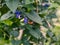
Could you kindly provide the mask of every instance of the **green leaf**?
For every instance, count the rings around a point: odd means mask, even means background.
[[[23,6],[27,8],[29,9],[27,10],[34,10],[36,8],[31,4],[27,4]]]
[[[52,30],[48,30],[47,32],[47,36],[51,38],[52,38],[54,34],[52,34],[54,33],[50,31]]]
[[[53,42],[54,41],[57,41],[57,37],[52,37]]]
[[[43,37],[42,33],[39,31],[41,30],[36,28],[35,30],[37,34],[38,33],[40,36],[41,37]]]
[[[26,26],[26,27],[29,31],[29,33],[33,36],[38,39],[40,39],[40,34],[39,34],[29,26]]]
[[[25,0],[25,4],[30,4],[30,0]]]
[[[31,13],[25,13],[26,16],[35,22],[39,24],[42,24],[42,20],[40,16],[35,12],[32,11]]]
[[[29,4],[34,2],[34,0],[25,0],[25,4]]]
[[[5,20],[1,22],[7,25],[12,25],[13,23],[13,22],[9,20]]]
[[[25,39],[23,44],[26,45],[31,45],[28,43],[30,42],[26,40]]]
[[[0,15],[1,17],[1,13],[0,11]]]
[[[52,3],[48,9],[55,8],[59,7],[60,6],[56,3]]]
[[[11,40],[12,45],[20,45],[21,43],[21,41],[19,40]]]
[[[38,39],[39,39],[39,36],[34,30],[30,29],[29,32],[31,35]]]
[[[10,11],[6,13],[7,14],[2,15],[0,19],[1,21],[6,20],[11,17],[15,15],[11,14],[10,15]]]
[[[19,0],[5,0],[6,2],[6,4],[11,11],[14,12],[15,12],[16,8],[17,9],[19,2]]]
[[[14,30],[10,32],[11,35],[15,37],[16,37],[20,34],[17,33],[19,32]]]

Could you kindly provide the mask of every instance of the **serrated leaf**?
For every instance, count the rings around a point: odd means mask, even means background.
[[[21,41],[19,40],[11,40],[12,45],[20,45]]]
[[[34,10],[35,8],[32,4],[28,4],[23,6],[26,7],[30,10]]]
[[[43,36],[41,32],[40,33],[40,29],[35,29],[36,33],[38,33],[40,36],[41,38]]]
[[[6,2],[6,4],[11,11],[14,12],[15,12],[16,8],[17,9],[19,2],[19,0],[5,0]]]
[[[29,42],[30,41],[25,40],[23,44],[26,45],[30,45]]]
[[[35,38],[39,39],[39,35],[33,30],[29,30],[30,34],[34,36]]]
[[[53,41],[57,41],[57,37],[52,37]]]
[[[41,18],[36,12],[32,11],[31,13],[25,13],[28,18],[29,18],[33,21],[39,24],[42,24],[42,19]]]
[[[56,3],[52,3],[48,9],[55,8],[57,8],[59,5]]]
[[[25,4],[29,4],[30,2],[30,0],[25,0]]]
[[[18,35],[18,32],[16,31],[11,31],[10,34],[15,37],[19,36]]]
[[[29,4],[34,2],[34,0],[25,0],[25,4]]]
[[[47,32],[47,35],[52,38],[53,34],[49,29]]]
[[[25,27],[28,29],[30,34],[35,37],[35,38],[40,39],[40,34],[39,34],[29,26]]]

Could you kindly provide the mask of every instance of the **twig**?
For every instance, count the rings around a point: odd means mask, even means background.
[[[19,32],[19,36],[16,38],[19,40],[23,39],[22,38],[23,33],[23,29],[20,29]]]
[[[51,27],[50,23],[46,20],[47,24],[48,24],[48,28],[51,29]]]
[[[48,27],[51,27],[50,23],[47,21],[46,21],[48,25]]]

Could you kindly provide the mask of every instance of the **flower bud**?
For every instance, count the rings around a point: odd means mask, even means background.
[[[48,3],[42,3],[42,6],[45,7],[49,7],[51,5]]]
[[[24,23],[27,24],[28,22],[28,18],[26,16],[24,19]]]
[[[17,10],[16,10],[15,14],[17,19],[18,17],[20,20],[21,15],[21,12]]]

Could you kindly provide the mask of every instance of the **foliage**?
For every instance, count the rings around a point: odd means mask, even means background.
[[[58,42],[59,42],[56,35],[53,31],[54,26],[55,26],[53,21],[51,20],[54,18],[60,17],[58,16],[60,15],[55,13],[59,11],[57,10],[60,6],[59,7],[60,3],[59,0],[55,1],[57,0],[0,0],[0,38],[2,39],[3,37],[4,40],[8,40],[9,43],[10,41],[9,45],[22,45],[20,44],[27,45],[33,45],[35,42],[36,44],[37,45],[39,44],[40,45],[42,44],[43,45],[47,44],[45,45],[52,45],[54,42],[54,45],[56,45],[57,41]],[[43,33],[42,31],[44,30],[46,32]],[[57,44],[58,45],[60,45],[60,43]],[[23,34],[24,35],[21,34],[22,32]],[[20,34],[21,36],[22,37],[19,36]],[[46,29],[42,29],[43,28],[44,28]],[[45,36],[43,35],[46,34]],[[24,31],[21,31],[22,30]]]

